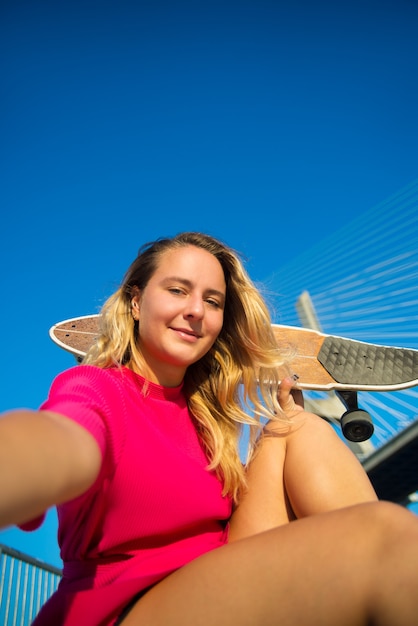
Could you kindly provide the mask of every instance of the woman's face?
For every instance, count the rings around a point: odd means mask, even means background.
[[[139,348],[149,369],[145,375],[153,382],[166,386],[176,386],[181,383],[188,366],[197,361],[208,352],[222,329],[226,292],[225,276],[219,262],[211,253],[191,245],[166,252],[160,257],[158,268],[144,289],[132,299],[132,304],[139,314]]]

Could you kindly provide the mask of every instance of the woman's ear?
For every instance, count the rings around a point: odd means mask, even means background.
[[[133,296],[131,300],[131,308],[132,316],[135,321],[139,320],[140,306],[139,304],[140,300],[140,295],[139,291],[136,287],[133,292]]]

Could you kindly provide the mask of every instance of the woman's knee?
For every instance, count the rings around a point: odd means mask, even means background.
[[[402,506],[388,501],[376,501],[357,505],[358,515],[358,525],[360,530],[363,529],[365,533],[369,533],[371,537],[381,540],[386,551],[388,543],[392,543],[398,544],[403,541],[411,542],[411,535],[418,539],[418,518],[412,513]]]

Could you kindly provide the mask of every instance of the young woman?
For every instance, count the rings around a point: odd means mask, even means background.
[[[101,334],[82,364],[58,375],[40,411],[17,410],[0,419],[0,524],[37,528],[47,507],[58,506],[59,538],[65,573],[59,587],[35,621],[36,626],[163,626],[378,625],[405,626],[418,623],[418,523],[414,515],[395,505],[379,502],[358,461],[325,421],[307,412],[293,400],[291,377],[279,382],[278,371],[288,357],[276,346],[266,305],[246,273],[236,253],[218,241],[200,233],[185,233],[144,246],[128,271],[120,288],[106,303],[101,314]],[[249,460],[244,464],[240,459],[239,440],[243,423],[251,431]]]

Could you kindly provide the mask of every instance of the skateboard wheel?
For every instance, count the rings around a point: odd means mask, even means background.
[[[359,409],[348,411],[341,416],[341,426],[344,437],[350,441],[357,442],[361,442],[370,438],[375,430],[370,416],[366,411]]]

